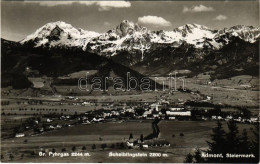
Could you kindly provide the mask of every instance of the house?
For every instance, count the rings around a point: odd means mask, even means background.
[[[162,99],[161,99],[159,103],[162,104],[168,104],[169,106],[170,102],[169,101]]]
[[[147,117],[148,115],[152,114],[152,110],[147,110],[149,111],[145,111],[143,114],[143,117]]]
[[[208,118],[204,116],[202,116],[202,120],[208,120]]]
[[[111,111],[111,114],[117,116],[119,116],[121,114],[117,111]]]
[[[220,116],[217,116],[218,121],[219,120],[220,120],[224,119]]]
[[[56,125],[56,128],[62,128],[62,126],[60,125]]]
[[[170,116],[172,117],[168,117],[170,121],[171,120],[175,120],[177,118]]]
[[[241,117],[237,117],[239,118],[234,119],[234,121],[241,122],[242,120],[242,118]]]
[[[40,132],[44,132],[44,128],[42,128],[44,127],[40,128],[39,132],[40,130]]]
[[[133,138],[132,138],[128,140],[127,139],[126,143],[128,147],[132,147],[136,144],[134,144],[135,142]]]
[[[112,114],[108,112],[104,112],[103,115],[104,119],[106,117],[110,117]]]
[[[135,113],[135,110],[133,108],[129,108],[124,111],[131,113]]]
[[[82,105],[90,105],[90,103],[88,102],[83,102]]]
[[[128,142],[126,142],[128,147],[133,147],[134,145],[134,143],[132,142],[126,141]]]
[[[14,136],[18,138],[20,137],[24,137],[26,135],[23,133],[18,133]]]
[[[225,119],[225,121],[229,121],[230,120],[234,118],[231,116],[227,116]]]
[[[173,111],[166,111],[166,114],[169,116],[191,116],[191,112],[189,111],[177,111],[179,112]]]
[[[92,122],[93,121],[96,122],[100,122],[104,121],[104,118],[93,118]]]
[[[251,117],[249,121],[251,123],[255,123],[259,121],[259,118],[257,117]]]
[[[174,107],[169,109],[172,111],[180,111],[185,109],[183,108]]]
[[[141,146],[143,146],[143,148],[148,148],[148,146],[149,145],[145,144]]]
[[[150,105],[151,108],[157,110],[155,111],[159,111],[159,107],[162,106],[156,103]]]
[[[54,121],[52,120],[48,118],[47,117],[47,121],[48,123]]]
[[[156,117],[159,118],[159,114],[153,114],[153,117],[156,118]]]

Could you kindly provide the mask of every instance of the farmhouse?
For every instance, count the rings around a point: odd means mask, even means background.
[[[167,118],[170,120],[175,120],[177,118],[175,117],[171,117],[173,116]]]
[[[159,111],[159,107],[160,107],[162,106],[156,103],[150,105],[151,108],[157,110],[155,111]]]
[[[259,118],[257,117],[251,117],[249,121],[249,122],[254,123],[258,122],[259,120]]]
[[[143,113],[143,117],[147,117],[147,116],[152,114],[152,110],[147,110],[149,111],[146,111]]]
[[[18,133],[14,136],[18,138],[20,137],[24,137],[26,135],[23,133]]]
[[[179,112],[173,111],[166,111],[166,114],[169,116],[191,116],[191,112],[189,111],[177,111]]]
[[[98,122],[103,122],[104,120],[104,118],[93,118],[93,120],[91,121]]]
[[[47,121],[49,123],[53,121],[52,119],[47,118],[46,122]]]
[[[183,108],[174,107],[169,109],[172,111],[180,111],[185,109]]]

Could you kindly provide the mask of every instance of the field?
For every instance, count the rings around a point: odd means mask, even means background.
[[[1,146],[2,150],[2,154],[7,154],[10,152],[16,152],[18,158],[25,151],[35,151],[38,153],[42,148],[52,150],[54,147],[59,153],[63,147],[70,151],[73,146],[80,148],[82,148],[82,146],[86,146],[88,151],[90,151],[93,144],[97,144],[97,150],[99,150],[102,143],[106,143],[108,145],[124,142],[129,136],[131,132],[134,138],[139,138],[142,133],[145,136],[152,132],[151,121],[131,121],[129,122],[120,122],[102,123],[87,125],[80,125],[68,128],[55,131],[47,132],[43,134],[36,136],[31,136],[27,137],[2,140]],[[24,140],[28,140],[28,142],[24,144]],[[8,158],[6,155],[4,158]]]
[[[89,99],[95,99],[98,101],[145,101],[149,102],[154,101],[162,95],[170,101],[172,102],[176,102],[180,101],[184,102],[188,100],[203,100],[207,96],[211,97],[210,103],[235,106],[243,106],[255,108],[258,108],[259,96],[259,81],[257,77],[245,75],[240,76],[236,76],[229,79],[223,79],[211,81],[208,74],[201,74],[197,76],[192,78],[184,78],[185,84],[185,88],[200,94],[194,94],[182,92],[173,92],[172,96],[169,93],[169,89],[162,91],[145,92],[135,91],[126,92],[118,91],[114,91],[112,87],[108,88],[109,92],[106,93],[98,91],[88,92],[84,91],[80,91],[76,83],[73,85],[55,85],[50,88],[50,83],[54,80],[46,77],[39,79],[41,78],[31,78],[30,80],[36,85],[35,88],[31,88],[22,90],[14,90],[11,88],[2,88],[2,98],[15,98],[19,97],[49,100],[55,100],[59,101],[64,95],[74,95],[80,98]],[[84,75],[86,71],[77,72],[77,73],[66,76],[66,78],[70,78],[79,77]],[[161,80],[157,80],[157,82],[162,84],[163,80],[167,86],[169,80],[166,79],[169,77],[160,77]],[[183,81],[178,79],[176,82],[176,88],[183,87]],[[44,86],[40,90],[38,85],[44,82]],[[56,89],[56,97],[52,96]],[[173,81],[173,87],[175,84],[174,79]],[[153,77],[150,78],[154,79]]]
[[[213,97],[211,101],[215,104],[225,104],[235,106],[243,106],[254,107],[258,106],[259,98],[259,81],[257,77],[249,76],[243,75],[245,76],[236,76],[229,79],[214,80],[212,83],[207,75],[200,75],[197,77],[185,79],[187,80],[187,88],[191,89],[192,90],[197,90],[201,93],[208,96]]]
[[[80,125],[55,131],[48,132],[41,135],[21,138],[17,138],[6,140],[2,140],[2,154],[7,154],[11,151],[15,156],[12,162],[68,162],[66,161],[75,162],[126,162],[152,162],[182,162],[187,154],[198,147],[203,149],[207,148],[206,141],[210,140],[211,129],[216,126],[216,122],[212,121],[202,122],[204,121],[162,121],[159,123],[160,133],[159,138],[165,139],[171,143],[171,147],[151,147],[142,150],[138,149],[123,149],[116,147],[111,149],[111,145],[123,142],[128,138],[130,133],[133,133],[133,138],[139,138],[141,134],[147,135],[152,132],[151,121],[128,121],[124,122],[115,122],[86,125]],[[39,157],[38,152],[42,150],[50,151],[54,148],[56,152],[61,152],[61,148],[66,148],[66,152],[72,152],[72,147],[75,146],[77,152],[87,152],[92,156],[84,157],[55,157],[57,158],[49,157]],[[169,157],[159,157],[155,158],[149,157],[142,158],[124,157],[125,158],[108,157],[109,152],[151,153],[152,152],[166,153]],[[253,137],[250,129],[253,125],[242,124],[238,124],[240,132],[245,127],[249,133],[249,137]],[[103,151],[99,146],[104,143],[108,145]],[[32,156],[27,152],[35,151],[37,156]],[[93,151],[91,147],[94,143],[97,148]],[[86,150],[82,150],[82,146],[86,146]],[[20,159],[21,154],[24,154],[24,158]],[[179,136],[180,132],[184,134],[184,136]],[[223,125],[226,130],[226,125],[224,121]],[[24,140],[29,140],[25,144]],[[4,159],[9,159],[6,155]]]
[[[186,148],[191,150],[196,147],[203,148],[207,147],[207,143],[205,141],[209,140],[210,139],[210,135],[212,132],[212,128],[217,126],[216,125],[216,121],[170,121],[164,120],[159,123],[160,133],[160,137],[163,138],[167,139],[171,144],[178,148]],[[239,130],[241,133],[243,129],[247,130],[249,134],[249,138],[254,136],[251,132],[250,128],[253,128],[253,125],[243,124],[238,124]],[[222,122],[224,130],[227,131],[227,126],[226,122]],[[184,137],[179,136],[180,132],[184,134]],[[174,137],[172,136],[175,135]]]

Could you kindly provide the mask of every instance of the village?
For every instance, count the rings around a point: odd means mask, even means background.
[[[113,103],[110,102],[102,103],[100,108],[79,113],[75,111],[74,113],[68,114],[64,114],[70,109],[60,109],[61,113],[57,112],[57,109],[53,110],[43,109],[44,108],[36,109],[31,108],[31,110],[39,111],[41,112],[48,111],[48,113],[37,114],[33,114],[34,117],[30,117],[17,127],[15,127],[13,133],[7,137],[20,137],[36,135],[50,131],[67,128],[81,124],[90,124],[110,122],[117,122],[115,121],[123,122],[129,120],[158,120],[187,121],[211,121],[218,120],[225,121],[234,120],[239,123],[252,124],[259,122],[259,116],[248,114],[248,110],[242,109],[235,112],[227,111],[221,111],[221,108],[217,106],[202,108],[204,107],[198,108],[194,103],[206,103],[203,102],[172,103],[162,98],[154,102],[135,102]],[[82,106],[87,108],[90,106],[95,106],[95,101],[92,102],[82,101],[77,97],[69,96],[64,99],[69,100],[71,105],[76,106]],[[44,104],[44,102],[38,101],[31,101],[30,104],[36,103],[37,104]],[[1,115],[15,115],[11,113],[6,114],[4,109]],[[21,110],[28,110],[26,109],[18,109]]]

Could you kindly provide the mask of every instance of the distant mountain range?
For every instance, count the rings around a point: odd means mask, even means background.
[[[24,76],[24,71],[26,67],[39,71],[40,76],[45,75],[55,77],[83,70],[98,70],[97,75],[108,75],[112,74],[123,77],[126,72],[130,72],[140,78],[144,76],[165,76],[176,71],[187,70],[183,75],[191,77],[201,73],[207,73],[211,76],[212,80],[222,78],[228,78],[233,76],[246,74],[247,75],[259,76],[259,44],[260,32],[259,28],[240,25],[220,30],[213,30],[205,26],[194,24],[188,24],[169,31],[151,31],[144,27],[130,21],[124,20],[115,28],[104,33],[99,33],[75,28],[71,25],[61,21],[46,24],[19,42],[14,42],[1,39],[2,45],[2,77],[5,77],[2,86],[12,85],[12,82],[19,76],[25,82],[23,87],[30,85]],[[75,78],[73,82],[78,81]],[[64,83],[59,81],[58,83]]]
[[[28,36],[19,43],[34,47],[55,48],[80,48],[86,51],[94,52],[100,55],[113,56],[118,54],[123,51],[136,52],[141,52],[142,56],[141,55],[142,60],[153,45],[169,45],[176,48],[184,44],[188,44],[192,45],[196,48],[200,49],[204,48],[219,49],[228,44],[232,37],[238,37],[247,42],[254,43],[260,36],[260,30],[251,26],[244,26],[240,25],[220,30],[213,30],[205,26],[196,24],[189,24],[176,28],[171,31],[150,31],[146,28],[127,20],[124,20],[115,28],[105,33],[99,33],[75,28],[71,25],[61,21],[49,23],[39,28],[32,34]]]

